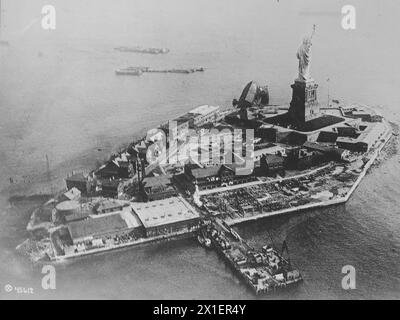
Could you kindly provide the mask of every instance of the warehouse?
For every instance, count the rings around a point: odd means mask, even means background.
[[[197,230],[199,225],[199,215],[192,206],[180,197],[173,197],[168,199],[158,200],[149,203],[137,202],[132,202],[131,207],[135,214],[138,216],[144,227],[145,231],[147,237],[152,237],[164,235],[171,235],[178,232],[188,232]]]
[[[143,179],[143,185],[144,197],[146,201],[158,200],[171,197],[176,195],[177,193],[172,183],[170,175],[161,175],[159,176],[147,177]]]
[[[88,189],[88,180],[86,176],[82,173],[75,173],[69,176],[65,179],[67,188],[69,190],[73,188],[75,188],[79,190],[82,194],[86,194]]]
[[[68,229],[72,242],[74,245],[82,243],[89,245],[94,239],[101,239],[104,241],[109,238],[113,238],[117,236],[122,236],[132,232],[137,232],[139,235],[142,228],[143,228],[140,220],[129,217],[129,220],[126,216],[126,213],[122,214],[111,214],[93,218],[89,218],[85,220],[68,223]]]
[[[375,122],[377,123],[371,123],[363,127],[363,129],[357,138],[343,137],[339,137],[336,142],[339,147],[342,148],[357,152],[366,152],[376,144],[382,137],[385,131],[383,123]]]

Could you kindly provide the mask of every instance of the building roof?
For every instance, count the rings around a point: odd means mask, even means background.
[[[135,228],[142,227],[143,225],[141,221],[137,215],[133,212],[132,211],[130,207],[129,206],[129,211],[127,210],[122,211],[120,214],[121,216],[125,221],[129,228]]]
[[[81,191],[78,189],[74,187],[72,188],[63,194],[66,198],[70,200],[74,200],[78,199],[81,195]]]
[[[88,237],[101,235],[108,233],[118,231],[129,228],[125,221],[120,214],[114,214],[112,215],[100,216],[95,218],[91,218],[84,220],[80,221],[72,222],[68,224],[68,228],[71,238],[76,240]]]
[[[73,200],[69,200],[58,203],[56,206],[56,210],[59,211],[71,211],[79,209],[80,207],[81,206],[79,201]]]
[[[81,220],[86,218],[90,216],[91,212],[88,210],[78,210],[72,214],[68,215],[65,216],[65,221],[68,223],[77,220]]]
[[[265,154],[267,164],[270,165],[282,165],[284,160],[283,157],[271,154]]]
[[[97,207],[96,210],[99,212],[110,210],[119,209],[119,208],[127,206],[127,204],[119,202],[120,201],[114,200],[104,200],[106,201],[102,201]]]
[[[171,177],[168,175],[161,175],[157,176],[147,177],[143,179],[143,183],[144,187],[150,187],[163,186],[165,187],[171,184]]]
[[[193,115],[189,113],[187,113],[185,114],[180,116],[174,119],[178,124],[179,125],[186,122],[191,121],[189,120],[193,119]]]
[[[119,179],[97,179],[97,180],[101,185],[103,187],[114,188],[116,189],[121,182],[121,180]]]
[[[76,173],[66,178],[67,181],[84,182],[88,181],[87,180],[87,179],[83,173]]]
[[[324,153],[331,152],[333,148],[330,146],[325,145],[313,142],[307,141],[303,144],[303,147],[313,150],[322,152]]]
[[[133,210],[137,215],[143,224],[145,228],[148,228],[160,226],[199,218],[199,215],[192,206],[180,197],[171,197],[171,198],[144,203],[142,202],[132,202],[131,206]]]
[[[320,142],[336,142],[337,136],[338,138],[338,133],[333,131],[320,131],[318,137],[317,141]]]
[[[217,111],[219,108],[219,106],[202,105],[190,111],[189,113],[194,114],[206,115],[213,112]]]
[[[264,148],[256,149],[254,152],[254,157],[258,157],[265,154],[277,154],[278,152],[285,153],[285,148],[278,146],[274,144],[270,144],[272,145],[267,146]]]
[[[192,169],[191,172],[194,178],[199,179],[199,178],[203,178],[215,176],[217,175],[221,167],[222,166],[218,165],[216,166],[211,166],[209,167]]]

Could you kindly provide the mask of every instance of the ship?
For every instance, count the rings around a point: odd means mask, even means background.
[[[139,68],[129,67],[128,68],[124,68],[118,69],[115,71],[116,75],[126,75],[139,76],[143,74],[143,70]]]
[[[133,47],[120,46],[122,47],[118,47],[114,48],[114,50],[122,52],[131,52],[135,53],[152,54],[167,54],[170,50],[167,48],[145,48],[137,46]]]

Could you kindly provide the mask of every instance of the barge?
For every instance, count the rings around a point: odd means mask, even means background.
[[[121,47],[115,47],[114,50],[122,52],[142,53],[143,54],[165,54],[169,53],[170,50],[167,48],[144,48],[139,46],[131,47],[123,46],[119,46]]]
[[[238,233],[222,221],[216,220],[206,227],[206,232],[212,243],[213,247],[224,259],[233,270],[238,277],[257,295],[272,292],[281,289],[290,287],[299,283],[303,280],[299,271],[293,267],[290,261],[285,259],[271,245],[266,245],[259,249],[252,248]]]
[[[185,74],[189,74],[197,72],[203,72],[206,70],[202,67],[193,68],[181,69],[176,68],[168,69],[153,69],[149,67],[143,67],[137,66],[139,67],[129,67],[117,69],[115,72],[118,75],[128,75],[139,76],[143,74],[144,73],[168,73]]]

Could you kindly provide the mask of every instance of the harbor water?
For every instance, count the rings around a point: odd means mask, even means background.
[[[41,265],[34,265],[16,252],[15,247],[27,238],[26,225],[33,209],[46,200],[46,194],[63,186],[63,178],[73,170],[90,170],[140,134],[166,120],[202,104],[229,106],[251,79],[269,87],[272,103],[281,104],[290,102],[292,82],[297,76],[296,50],[302,38],[316,23],[311,74],[318,84],[318,98],[322,105],[327,103],[328,91],[331,98],[363,103],[376,107],[389,121],[399,123],[400,43],[393,38],[400,10],[398,1],[352,0],[357,12],[356,30],[344,30],[341,25],[341,7],[346,3],[337,0],[327,3],[315,0],[291,1],[170,0],[167,5],[155,0],[126,0],[54,1],[57,12],[57,28],[53,31],[43,31],[39,19],[43,0],[2,1],[9,46],[0,48],[0,297],[23,299],[41,298],[182,299],[246,299],[254,296],[215,252],[205,250],[193,239],[162,243],[101,254],[56,265],[56,290],[43,290]],[[272,242],[279,248],[286,239],[291,259],[304,278],[304,282],[294,289],[256,299],[365,299],[400,298],[400,153],[394,144],[379,165],[374,166],[345,205],[269,218],[235,227],[251,245],[260,246]],[[205,72],[189,74],[146,73],[139,77],[117,77],[114,70],[129,66],[148,66],[157,69],[205,67]],[[169,54],[156,55],[116,52],[114,46],[136,46],[170,48]],[[356,290],[342,290],[342,266],[353,265],[356,271]],[[33,288],[33,293],[5,292],[6,284],[21,288]],[[51,184],[47,173],[46,154],[49,159]]]

